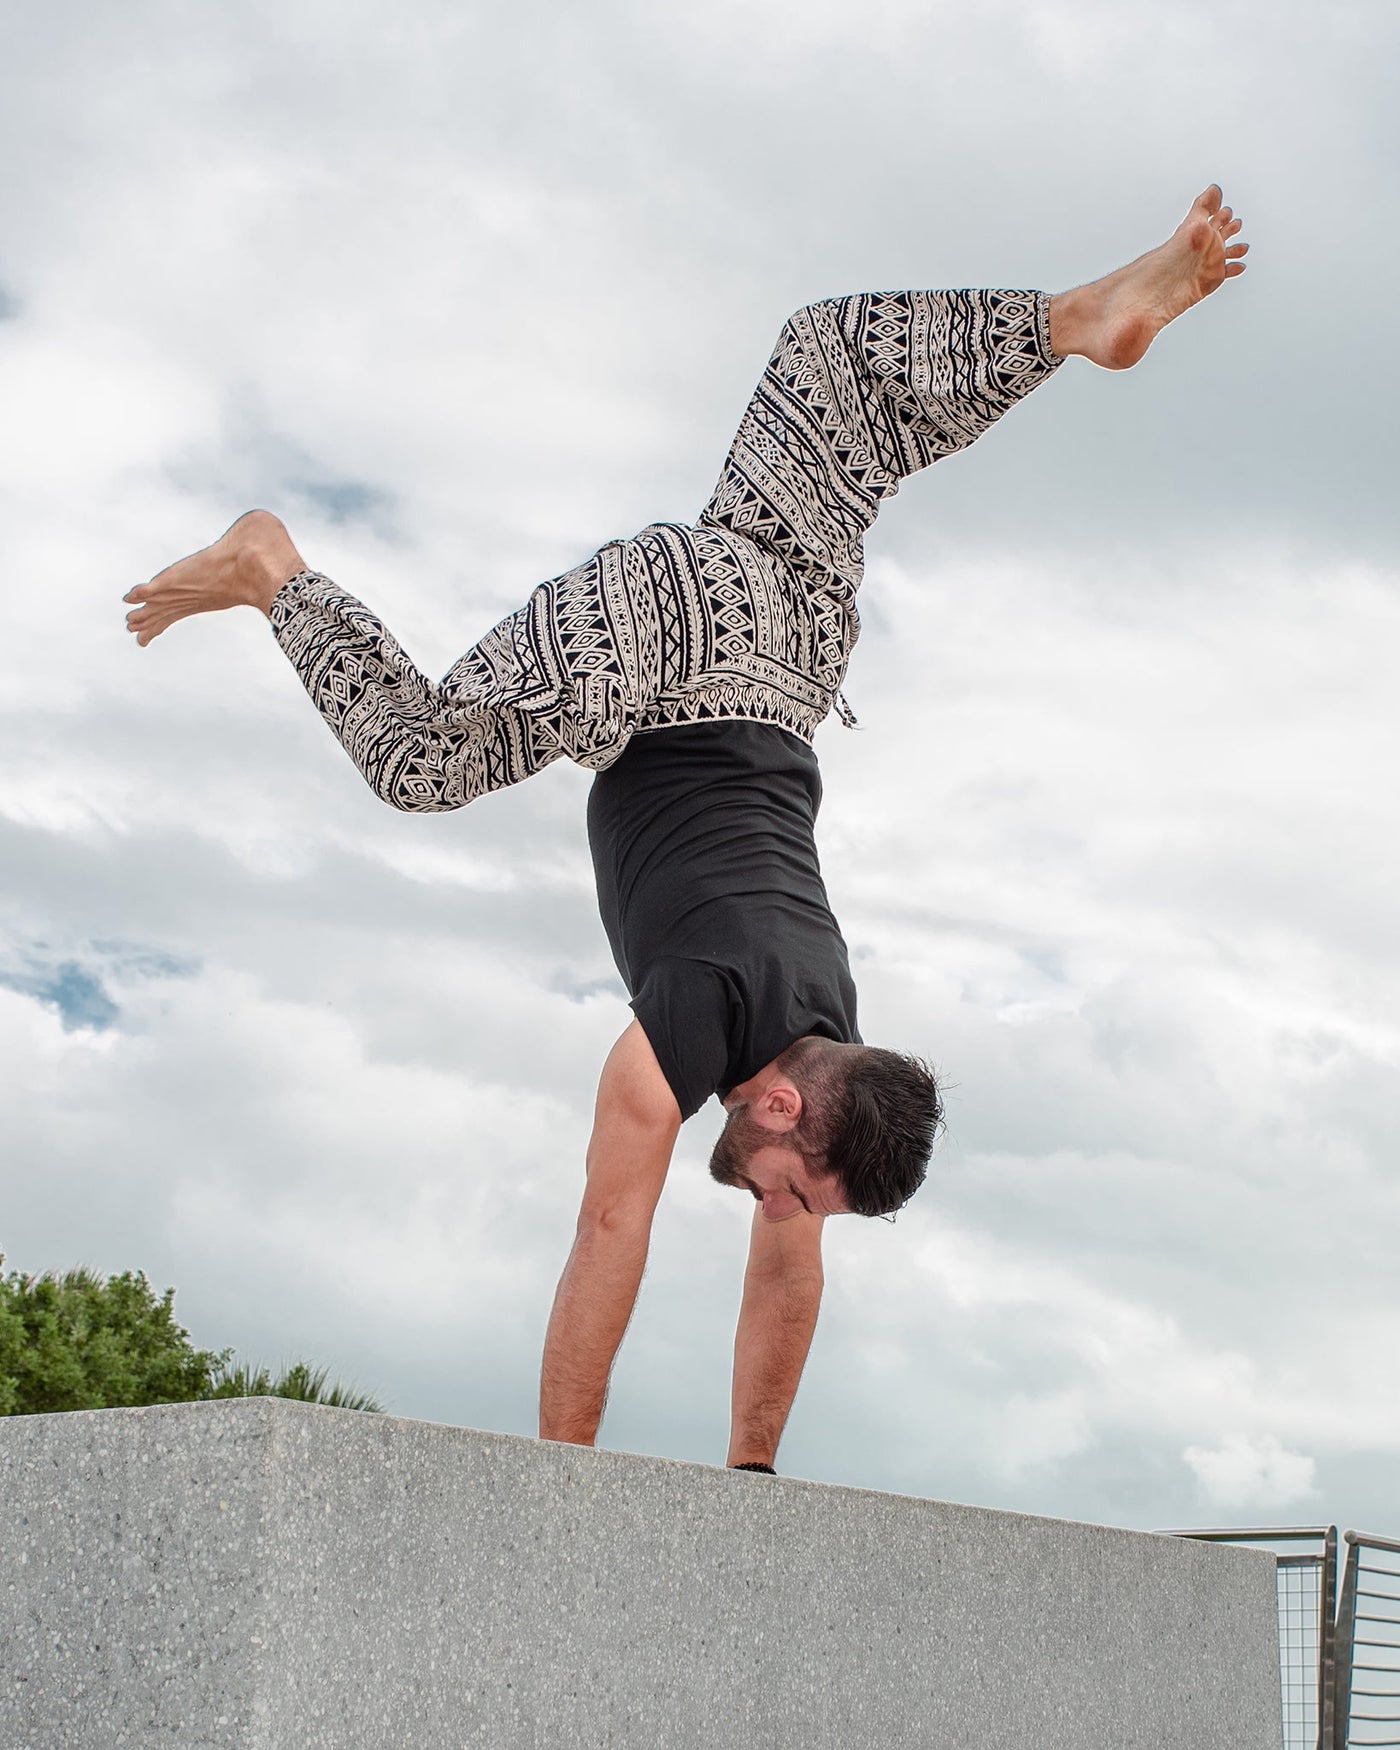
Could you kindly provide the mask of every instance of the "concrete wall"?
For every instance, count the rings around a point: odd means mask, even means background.
[[[66,1750],[70,1746],[257,1746],[257,1750],[583,1747],[616,1750],[871,1750],[918,1745],[980,1750],[1278,1750],[1280,1731],[1273,1559],[1257,1552],[577,1448],[269,1399],[0,1419],[0,1744],[7,1750]]]

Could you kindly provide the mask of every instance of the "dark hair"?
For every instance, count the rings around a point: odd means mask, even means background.
[[[881,1048],[845,1046],[810,1036],[796,1042],[777,1060],[803,1095],[803,1112],[791,1138],[812,1174],[838,1178],[849,1210],[865,1216],[888,1215],[902,1207],[925,1181],[928,1160],[943,1123],[943,1104],[934,1071],[923,1059]]]

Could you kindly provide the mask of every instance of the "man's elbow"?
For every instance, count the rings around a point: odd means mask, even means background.
[[[820,1298],[824,1287],[824,1272],[820,1260],[785,1260],[779,1257],[762,1260],[751,1260],[747,1272],[749,1279],[756,1285],[776,1295],[791,1299]]]
[[[577,1238],[584,1243],[612,1244],[649,1235],[656,1200],[644,1195],[615,1192],[585,1197],[579,1211],[576,1228]]]

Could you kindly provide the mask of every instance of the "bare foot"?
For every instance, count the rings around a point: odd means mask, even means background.
[[[164,569],[148,582],[134,586],[122,599],[139,605],[125,619],[129,630],[142,648],[176,621],[195,614],[250,604],[266,614],[280,586],[305,566],[280,519],[263,509],[245,513],[212,545]]]
[[[1108,369],[1125,369],[1138,362],[1162,328],[1231,278],[1244,272],[1248,243],[1232,243],[1242,224],[1225,205],[1220,187],[1212,184],[1197,198],[1182,223],[1164,244],[1104,278],[1050,300],[1050,345],[1062,357],[1081,355]]]

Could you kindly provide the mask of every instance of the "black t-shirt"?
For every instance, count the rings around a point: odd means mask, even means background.
[[[823,789],[814,750],[791,733],[768,724],[724,720],[638,733],[613,765],[595,778],[588,802],[588,827],[601,916],[635,1012],[687,1119],[716,1091],[722,1098],[806,1034],[857,1044],[856,999],[845,942],[827,901],[813,834]]]

